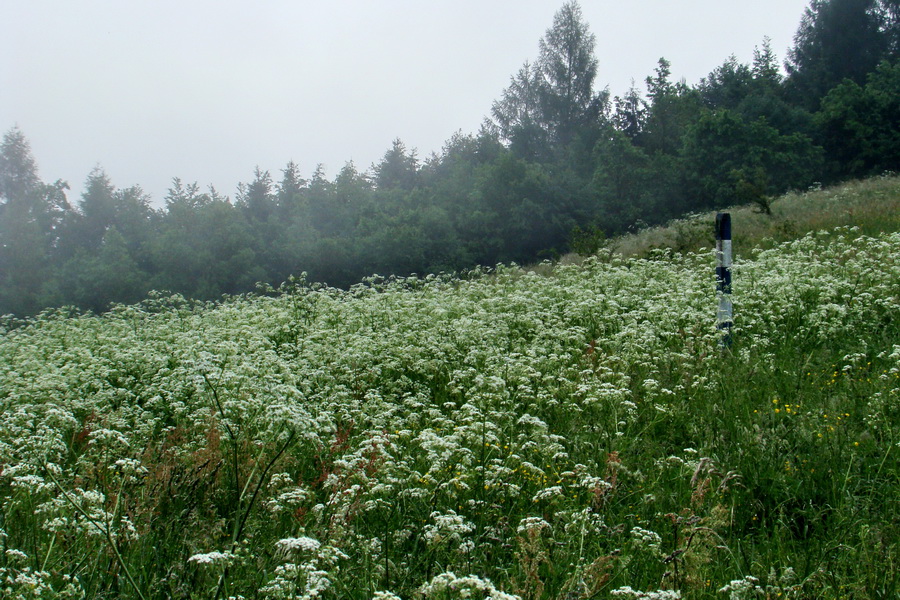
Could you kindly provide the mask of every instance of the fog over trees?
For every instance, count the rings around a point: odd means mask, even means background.
[[[9,128],[0,146],[0,314],[31,315],[47,307],[68,305],[101,312],[112,302],[135,302],[152,290],[165,290],[204,300],[253,290],[258,281],[276,285],[305,271],[309,279],[347,287],[374,273],[401,275],[466,269],[501,262],[532,262],[590,246],[601,238],[691,212],[742,203],[756,203],[764,210],[770,197],[789,190],[900,169],[900,4],[895,0],[813,0],[803,15],[783,71],[767,40],[761,40],[750,65],[729,57],[695,85],[671,80],[671,64],[661,57],[655,70],[620,98],[596,86],[604,64],[594,53],[595,39],[576,1],[564,3],[539,43],[537,55],[526,60],[494,103],[479,132],[454,134],[439,151],[423,157],[398,139],[368,171],[348,162],[333,178],[318,165],[306,179],[299,165],[290,162],[276,174],[256,168],[233,197],[174,178],[162,208],[154,208],[139,186],[118,188],[100,167],[89,174],[81,198],[69,199],[65,181],[43,181],[23,130]]]

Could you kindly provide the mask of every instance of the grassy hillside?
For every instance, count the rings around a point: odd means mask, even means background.
[[[900,177],[892,175],[850,182],[831,188],[791,193],[775,199],[770,203],[771,215],[762,214],[755,205],[731,208],[736,248],[746,251],[768,247],[776,243],[793,240],[808,233],[842,226],[858,228],[859,232],[866,235],[900,231]],[[610,248],[625,256],[640,256],[655,248],[669,248],[680,251],[694,251],[714,244],[713,225],[715,212],[678,220],[663,227],[650,228],[612,240]]]
[[[4,326],[0,346],[0,587],[10,598],[546,598],[895,598],[900,568],[900,235],[871,226],[830,228],[780,242],[760,216],[734,210],[735,246],[757,221],[762,249],[736,253],[734,346],[721,349],[716,326],[712,251],[597,256],[556,268],[551,278],[514,267],[453,279],[374,281],[346,292],[296,284],[271,297],[240,297],[213,306],[162,296],[97,317],[49,313],[23,327]],[[878,180],[777,201],[775,222],[796,222],[796,232],[819,226],[798,216],[863,212],[865,193],[896,203],[896,180]],[[885,225],[897,220],[896,212],[882,214]]]

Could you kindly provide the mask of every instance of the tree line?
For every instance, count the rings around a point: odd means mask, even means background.
[[[438,151],[423,159],[397,139],[373,167],[363,172],[349,162],[332,179],[319,165],[308,179],[292,161],[274,176],[258,167],[232,198],[175,178],[162,208],[155,208],[139,186],[118,188],[99,167],[89,174],[81,197],[73,204],[64,181],[42,182],[25,134],[15,127],[7,132],[0,147],[0,314],[31,315],[46,307],[69,305],[100,312],[112,302],[135,302],[156,288],[206,300],[253,290],[258,281],[276,285],[304,271],[310,279],[344,287],[374,273],[403,275],[453,271],[501,262],[528,263],[572,250],[588,252],[603,238],[690,212],[752,202],[765,212],[772,197],[788,190],[900,169],[900,0],[813,0],[803,14],[783,70],[767,39],[758,46],[749,65],[730,57],[695,85],[672,80],[670,63],[662,57],[653,73],[619,97],[595,86],[601,63],[594,54],[595,40],[575,0],[563,5],[539,43],[539,53],[514,74],[477,133],[457,133]]]

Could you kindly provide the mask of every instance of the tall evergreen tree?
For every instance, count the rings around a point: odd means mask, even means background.
[[[155,234],[155,230],[159,220],[159,213],[152,208],[150,198],[139,185],[134,185],[123,189],[118,189],[115,195],[116,203],[115,226],[124,239],[135,259],[141,264],[148,259],[147,246]]]
[[[753,54],[753,61],[751,70],[755,81],[760,85],[774,90],[783,83],[783,76],[779,67],[777,57],[771,46],[771,40],[767,35],[763,40],[762,47],[755,47]]]
[[[594,92],[594,82],[597,72],[598,62],[594,54],[596,39],[583,19],[581,8],[575,0],[570,0],[555,14],[553,24],[539,42],[539,57],[536,65],[541,77],[540,95],[542,119],[549,127],[554,140],[564,145],[570,143],[579,132],[596,126],[604,106],[605,96]]]
[[[293,208],[300,204],[308,184],[303,178],[300,173],[299,166],[293,161],[289,161],[282,171],[282,178],[277,187],[276,194],[280,216],[286,216],[291,213]]]
[[[61,265],[79,253],[96,255],[108,229],[115,227],[135,259],[145,267],[148,261],[147,244],[154,237],[157,213],[151,208],[149,196],[138,186],[121,189],[115,188],[108,175],[99,167],[95,167],[87,178],[77,210],[69,213],[63,225],[56,255],[57,262]]]
[[[794,46],[789,52],[786,66],[788,73],[787,87],[792,99],[810,110],[816,110],[821,99],[833,88],[845,79],[864,85],[866,75],[871,72],[886,55],[888,44],[882,29],[878,14],[876,0],[812,0],[806,10],[794,38]]]
[[[636,139],[645,130],[648,111],[648,106],[646,102],[632,80],[632,84],[627,93],[622,97],[615,97],[614,102],[615,111],[613,118],[613,122],[616,128],[632,140]]]
[[[276,204],[276,199],[274,185],[269,171],[263,171],[257,166],[254,171],[254,179],[248,184],[238,184],[237,205],[241,207],[252,221],[259,222],[267,222],[274,211]]]
[[[539,70],[527,60],[518,72],[510,80],[510,84],[504,91],[500,100],[493,102],[491,113],[500,138],[509,143],[518,156],[534,159],[541,155],[547,142],[547,132],[541,113],[540,99],[542,86]]]
[[[753,93],[754,83],[754,77],[753,72],[749,66],[738,62],[733,54],[721,65],[700,81],[697,87],[702,102],[705,107],[712,109],[736,109],[746,97]]]
[[[570,0],[555,14],[553,23],[539,42],[539,54],[536,63],[526,62],[511,80],[501,99],[492,105],[492,117],[501,139],[507,141],[516,155],[525,159],[543,161],[554,157],[549,146],[566,147],[578,137],[587,138],[588,152],[599,129],[598,125],[608,102],[608,92],[595,93],[594,86],[598,64],[594,51],[596,39],[583,19],[581,8],[575,0]]]
[[[39,186],[41,182],[37,174],[37,165],[31,153],[30,145],[20,129],[14,127],[4,135],[0,151],[0,199],[4,206],[13,205],[17,203],[25,203]]]
[[[68,185],[60,179],[52,184],[45,184],[39,179],[36,163],[31,153],[30,145],[22,132],[16,127],[4,134],[0,149],[0,313],[32,314],[46,305],[50,262],[58,240],[61,224],[71,210],[65,195]]]
[[[74,242],[78,247],[94,251],[98,249],[108,228],[114,224],[116,216],[116,190],[109,177],[100,167],[95,167],[87,178],[79,205],[79,214],[75,223],[71,228],[71,232],[75,237]]]
[[[397,189],[412,190],[417,183],[419,165],[415,150],[408,151],[402,140],[398,138],[393,141],[390,149],[386,151],[381,160],[373,169],[375,186],[380,190]]]
[[[664,58],[660,58],[653,75],[646,78],[648,93],[648,114],[644,131],[639,140],[640,144],[652,153],[661,153],[669,155],[676,155],[682,146],[682,137],[690,124],[696,120],[700,107],[697,93],[683,82],[673,83],[671,79],[671,63]]]

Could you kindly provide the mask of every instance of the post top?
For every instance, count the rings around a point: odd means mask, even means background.
[[[731,222],[730,213],[716,213],[716,224],[715,228],[716,232],[716,240],[732,240],[731,229]]]

